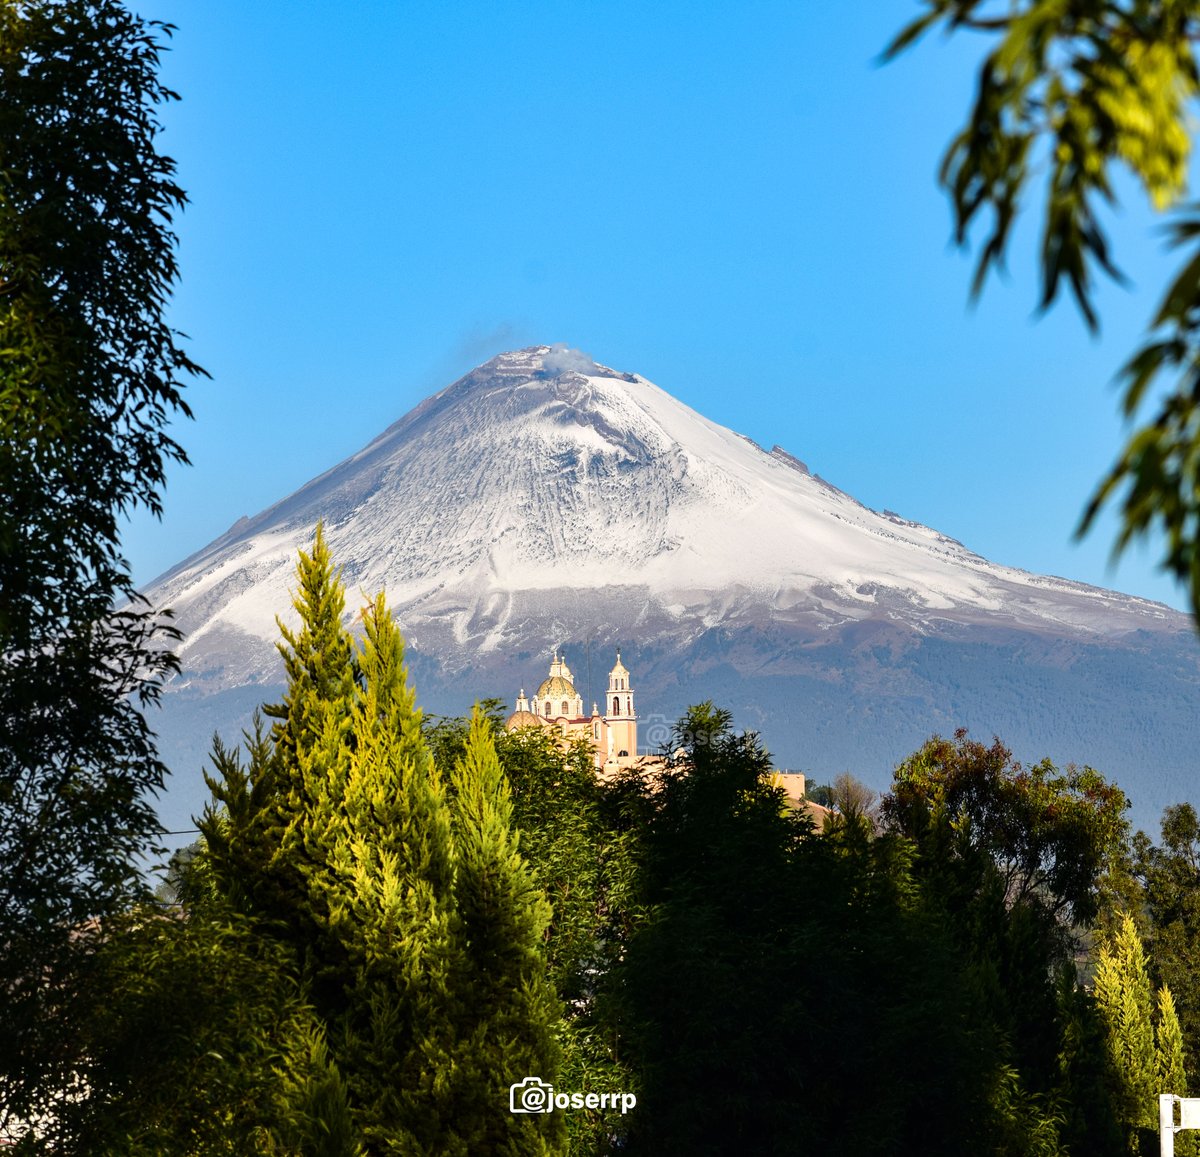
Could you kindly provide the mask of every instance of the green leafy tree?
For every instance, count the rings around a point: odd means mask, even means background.
[[[659,1152],[672,1148],[687,1152],[769,1151],[794,1113],[790,1092],[800,1077],[803,1056],[796,1037],[795,994],[785,985],[790,963],[783,937],[786,921],[778,893],[789,874],[789,850],[800,833],[780,810],[780,793],[767,785],[771,760],[752,736],[733,735],[730,714],[707,703],[691,709],[679,723],[673,748],[684,753],[662,777],[658,791],[645,791],[642,887],[650,915],[646,926],[632,938],[621,972],[628,1005],[625,1019],[643,1086],[637,1117],[631,1124],[634,1151]]]
[[[622,931],[612,924],[626,915],[623,899],[614,894],[613,870],[620,871],[624,865],[613,863],[626,849],[616,818],[606,807],[605,789],[596,776],[591,747],[586,742],[563,752],[545,730],[530,728],[517,733],[496,734],[497,753],[512,789],[513,820],[522,832],[522,846],[534,867],[552,908],[547,937],[548,959],[556,987],[563,999],[575,1006],[589,1002],[594,976],[608,967]]]
[[[1119,500],[1122,518],[1118,549],[1158,528],[1166,539],[1163,565],[1189,587],[1193,612],[1200,616],[1200,224],[1194,206],[1183,205],[1200,77],[1193,48],[1200,30],[1200,4],[1193,0],[1152,3],[1145,0],[922,0],[924,12],[903,30],[886,52],[893,57],[935,26],[980,33],[988,40],[968,121],[946,151],[940,174],[954,210],[956,241],[966,244],[975,224],[987,222],[973,287],[978,294],[989,270],[1003,268],[1020,211],[1031,202],[1040,205],[1041,308],[1048,308],[1065,286],[1092,329],[1098,327],[1094,286],[1097,272],[1121,279],[1104,227],[1104,211],[1116,204],[1116,174],[1121,168],[1132,175],[1156,209],[1174,209],[1168,232],[1175,245],[1190,250],[1151,320],[1144,345],[1121,369],[1124,414],[1132,420],[1154,398],[1153,416],[1138,423],[1120,457],[1087,506],[1080,532],[1088,530],[1104,503]]]
[[[1031,1112],[999,1119],[993,1104],[1001,1084],[992,1040],[981,1027],[985,1011],[941,895],[922,880],[918,846],[901,834],[877,831],[873,819],[860,809],[850,809],[826,826],[821,837],[802,840],[795,852],[796,879],[804,894],[789,916],[794,928],[793,970],[802,980],[810,1023],[802,1039],[810,1057],[800,1110],[804,1115],[804,1133],[814,1138],[813,1150],[862,1154],[907,1153],[1028,1152],[1017,1144],[1029,1131],[1054,1124]],[[934,1084],[904,1060],[918,1051],[943,1078]],[[864,1116],[856,1111],[865,1098],[879,1111]],[[1025,1109],[1039,1107],[1036,1099],[1013,1097]],[[1019,1084],[1009,1081],[1003,1091],[1020,1092]]]
[[[1069,1149],[1085,1136],[1096,1142],[1098,1126],[1063,1103],[1065,1090],[1098,1087],[1079,1042],[1090,1036],[1087,1012],[1065,996],[1075,984],[1073,928],[1091,922],[1099,909],[1100,881],[1125,832],[1125,797],[1090,768],[1059,771],[1049,761],[1024,769],[998,740],[988,747],[959,732],[952,742],[935,736],[895,770],[893,788],[881,806],[885,827],[912,839],[917,846],[916,875],[931,902],[939,907],[978,1003],[974,1013],[986,1054],[999,1067],[989,1110],[1017,1153],[1047,1137],[1052,1124]],[[1034,1131],[1023,1141],[1008,1126],[1024,1120]]]
[[[184,379],[198,372],[164,318],[177,271],[171,222],[186,200],[174,179],[174,163],[157,150],[157,107],[174,96],[157,77],[164,26],[141,20],[115,0],[1,0],[0,5],[0,1020],[5,1026],[5,1047],[0,1052],[0,1117],[49,1113],[46,1097],[70,1084],[73,971],[87,962],[68,930],[126,905],[143,887],[135,863],[160,830],[150,800],[165,774],[140,707],[153,702],[174,661],[155,637],[159,627],[138,603],[118,541],[119,522],[136,506],[158,511],[166,464],[185,457],[165,431],[170,417],[187,411],[180,392]]]
[[[997,1122],[986,1111],[994,1067],[972,1030],[976,998],[964,982],[956,944],[937,904],[929,904],[914,871],[914,846],[904,836],[879,835],[864,808],[850,807],[820,836],[805,815],[782,807],[781,792],[770,786],[770,758],[752,734],[734,734],[729,713],[702,703],[680,721],[675,749],[683,754],[641,794],[639,874],[646,917],[633,931],[618,971],[627,1054],[643,1085],[636,1119],[630,1122],[629,1151],[726,1153],[809,1151],[854,1154],[983,1152]]]
[[[963,843],[989,859],[999,873],[1007,904],[1037,907],[1050,917],[1086,924],[1098,914],[1101,878],[1110,861],[1118,854],[1129,827],[1123,815],[1128,803],[1123,793],[1090,767],[1059,769],[1047,760],[1028,768],[1012,760],[1010,751],[998,740],[987,747],[960,729],[952,741],[936,736],[896,768],[891,792],[882,805],[885,820],[894,827],[916,838],[929,829],[933,817],[945,818]]]
[[[806,784],[805,793],[805,798],[809,801],[823,807],[832,807],[833,799],[833,786],[826,784]]]
[[[562,1003],[563,1021],[559,1083],[563,1089],[587,1091],[637,1091],[638,1082],[626,1062],[615,992],[615,968],[646,912],[639,902],[636,827],[644,813],[639,785],[631,779],[605,785],[596,776],[591,747],[584,742],[563,750],[543,728],[525,728],[512,732],[503,729],[504,707],[501,700],[486,700],[476,709],[484,713],[510,793],[513,825],[520,831],[520,849],[549,905],[543,947],[547,974]],[[625,1128],[618,1110],[585,1107],[564,1115],[571,1154],[608,1153]],[[437,766],[452,766],[464,760],[474,722],[463,718],[429,719],[426,732]]]
[[[1096,1157],[1127,1157],[1127,1138],[1113,1093],[1119,1082],[1108,1047],[1106,1024],[1093,995],[1078,983],[1074,974],[1065,971],[1059,976],[1058,995],[1063,1032],[1059,1059],[1062,1121],[1061,1135],[1068,1143],[1068,1151]]]

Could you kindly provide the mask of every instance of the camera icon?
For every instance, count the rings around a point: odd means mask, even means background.
[[[531,1076],[510,1086],[510,1113],[549,1113],[554,1107],[553,1086],[536,1077]]]

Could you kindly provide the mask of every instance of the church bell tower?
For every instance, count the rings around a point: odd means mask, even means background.
[[[622,663],[618,649],[616,663],[610,672],[606,701],[605,720],[608,732],[610,756],[637,757],[637,721],[633,703],[633,692],[629,682],[629,673]]]

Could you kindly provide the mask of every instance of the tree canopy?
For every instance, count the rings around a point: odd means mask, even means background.
[[[1032,203],[1040,219],[1040,309],[1049,308],[1064,290],[1073,297],[1089,327],[1097,328],[1096,274],[1123,279],[1105,227],[1105,211],[1116,204],[1116,171],[1128,171],[1157,210],[1171,210],[1167,234],[1185,257],[1149,323],[1145,341],[1119,372],[1125,417],[1139,419],[1123,451],[1088,503],[1078,532],[1087,532],[1105,503],[1119,503],[1122,522],[1116,549],[1157,530],[1166,539],[1162,565],[1188,586],[1194,615],[1200,616],[1200,218],[1196,206],[1184,204],[1200,76],[1193,47],[1200,33],[1200,3],[1191,0],[921,0],[925,11],[900,32],[884,55],[893,58],[933,28],[980,33],[988,45],[979,67],[976,93],[964,127],[948,145],[940,175],[953,207],[956,241],[965,246],[978,223],[985,231],[971,292],[978,295],[990,271],[1004,268],[1018,216]]]
[[[29,1115],[56,1085],[49,1073],[71,1055],[71,1036],[63,989],[20,982],[31,975],[53,976],[64,986],[67,962],[81,963],[71,936],[81,922],[119,910],[142,888],[137,862],[160,830],[151,801],[165,774],[140,707],[153,702],[173,662],[155,620],[139,605],[117,540],[121,519],[138,505],[158,513],[166,465],[185,456],[166,430],[172,416],[187,414],[182,383],[199,372],[164,317],[177,272],[172,221],[187,200],[174,179],[174,163],[158,150],[158,107],[175,97],[158,78],[159,55],[169,27],[137,18],[116,0],[0,0],[0,1021],[6,1025],[6,1047],[0,1051],[0,1116],[12,1106]]]

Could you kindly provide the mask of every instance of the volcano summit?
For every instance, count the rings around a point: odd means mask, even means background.
[[[821,778],[846,769],[882,787],[892,766],[932,732],[967,726],[981,739],[999,733],[1020,757],[1088,762],[1119,780],[1148,823],[1159,806],[1194,793],[1200,655],[1187,616],[1156,603],[992,563],[936,530],[861,505],[778,446],[769,451],[698,414],[646,379],[598,365],[576,350],[539,346],[499,355],[419,405],[359,452],[178,565],[148,588],[149,598],[176,611],[183,671],[169,697],[163,754],[198,761],[196,728],[235,731],[249,700],[271,696],[280,677],[275,616],[289,609],[296,553],[321,519],[351,596],[384,588],[408,641],[421,702],[458,712],[478,695],[507,695],[518,682],[533,682],[552,646],[564,645],[581,671],[586,642],[624,645],[641,674],[640,700],[670,716],[692,701],[711,698],[734,709],[736,722],[758,728],[779,759]]]

